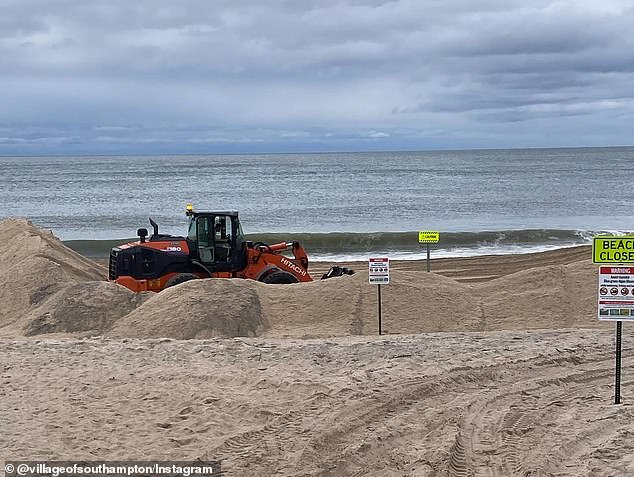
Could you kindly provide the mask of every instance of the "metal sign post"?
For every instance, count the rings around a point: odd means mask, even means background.
[[[385,257],[378,258],[369,258],[369,283],[378,285],[378,330],[380,336],[382,333],[381,292],[381,284],[389,284],[389,258]]]
[[[428,243],[426,244],[427,252],[427,257],[426,255],[427,261],[426,259],[427,267],[427,272],[430,272],[431,270],[430,250],[430,244]]]
[[[381,284],[377,284],[378,296],[378,334],[382,336],[382,326],[381,299]]]
[[[431,243],[439,243],[439,235],[440,235],[438,231],[419,231],[419,243],[425,243],[427,250],[427,272],[431,271],[430,246]]]
[[[622,321],[617,321],[616,330],[616,350],[615,391],[615,404],[620,404],[621,396],[620,392],[621,384],[621,362],[622,340]]]
[[[593,262],[603,264],[599,270],[598,305],[598,319],[604,321],[616,321],[615,379],[615,388],[614,401],[616,405],[621,403],[622,334],[622,327],[623,321],[634,321],[634,266],[624,265],[622,264],[634,261],[634,236],[598,236],[593,238]]]

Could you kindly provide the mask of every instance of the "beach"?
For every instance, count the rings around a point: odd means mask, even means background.
[[[432,260],[432,273],[427,273],[425,261],[397,261],[392,264],[391,283],[383,287],[383,335],[378,336],[376,287],[368,284],[367,263],[352,263],[356,275],[304,284],[268,285],[246,280],[194,280],[156,294],[136,294],[104,280],[105,267],[64,247],[53,235],[21,220],[0,221],[0,240],[13,245],[0,252],[0,355],[0,419],[6,432],[0,433],[0,459],[79,460],[222,460],[223,475],[391,476],[566,475],[626,476],[634,473],[630,439],[633,432],[631,363],[623,359],[623,405],[614,405],[614,324],[596,320],[597,267],[591,263],[588,246],[531,254]],[[623,344],[625,358],[633,351],[626,324]],[[331,264],[316,262],[310,266],[316,275]]]
[[[634,477],[634,275],[633,2],[341,0],[335,1],[7,1],[2,2],[0,49],[0,477]]]
[[[573,330],[438,334],[335,338],[326,340],[222,339],[195,341],[92,338],[84,340],[51,339],[2,342],[1,391],[3,432],[0,438],[3,459],[154,460],[196,461],[222,459],[224,475],[347,476],[515,475],[627,476],[634,470],[630,439],[634,430],[631,398],[619,406],[612,405],[613,380],[612,331]],[[631,394],[631,378],[625,378],[624,393]],[[627,362],[623,371],[627,377],[633,369]],[[629,339],[624,352],[629,355],[633,348]]]

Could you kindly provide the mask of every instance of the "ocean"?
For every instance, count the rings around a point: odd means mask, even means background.
[[[417,240],[417,230],[440,230],[440,242],[433,246],[433,257],[513,253],[545,250],[587,243],[597,233],[624,233],[634,229],[634,196],[631,189],[634,176],[634,147],[609,148],[536,149],[298,154],[228,155],[0,157],[1,217],[28,217],[34,224],[50,230],[72,247],[92,256],[106,256],[110,246],[135,236],[137,227],[148,227],[148,216],[158,222],[161,232],[179,235],[186,234],[185,204],[192,203],[199,210],[239,210],[245,234],[267,242],[300,239],[313,260],[364,259],[371,255],[385,255],[395,259],[419,259],[427,253]]]

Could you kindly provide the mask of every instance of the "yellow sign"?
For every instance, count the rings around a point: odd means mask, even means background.
[[[597,236],[593,238],[593,262],[598,263],[611,264],[634,263],[634,236]]]
[[[438,231],[419,231],[419,243],[435,243],[439,242],[439,238],[440,234]]]

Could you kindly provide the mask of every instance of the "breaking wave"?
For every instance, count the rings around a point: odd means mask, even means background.
[[[274,243],[285,241],[299,241],[304,246],[312,260],[363,260],[372,254],[385,254],[395,259],[422,259],[426,253],[426,245],[418,243],[418,232],[386,232],[364,233],[334,232],[330,233],[271,233],[247,235],[247,240]],[[617,235],[625,233],[621,231],[592,231],[549,229],[524,229],[514,230],[467,232],[441,232],[439,244],[432,244],[435,257],[492,254],[524,253],[589,244],[593,236],[604,233]],[[112,247],[136,239],[121,239],[119,240],[74,240],[63,242],[68,246],[88,257],[99,258],[107,257]]]

